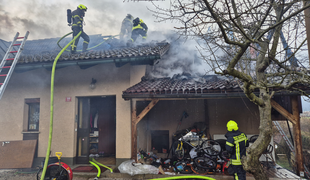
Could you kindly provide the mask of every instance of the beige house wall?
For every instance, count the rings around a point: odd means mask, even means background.
[[[53,137],[51,150],[53,155],[57,151],[62,151],[64,157],[75,157],[76,151],[76,138],[77,134],[76,130],[77,126],[76,119],[78,97],[110,95],[116,96],[116,158],[130,158],[131,139],[131,132],[130,125],[131,121],[130,102],[126,101],[122,98],[122,91],[127,89],[130,86],[140,81],[145,72],[145,66],[131,66],[128,64],[118,68],[112,63],[98,65],[85,69],[81,69],[77,66],[72,66],[56,70],[55,78],[54,99]],[[27,129],[27,117],[23,117],[27,114],[25,103],[25,98],[40,98],[40,121],[39,128],[38,157],[45,157],[48,141],[50,118],[50,85],[51,71],[41,68],[42,69],[33,70],[21,73],[14,72],[2,98],[0,101],[0,112],[2,116],[0,118],[0,141],[7,141],[22,140],[24,135],[21,133]],[[95,89],[89,89],[92,78],[97,80]],[[71,97],[71,102],[65,102],[67,97]]]

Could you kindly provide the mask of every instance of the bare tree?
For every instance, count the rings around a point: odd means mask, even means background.
[[[183,24],[179,27],[175,27],[180,34],[188,37],[192,36],[200,39],[198,48],[201,55],[216,74],[233,76],[242,82],[242,88],[246,96],[254,103],[258,106],[260,115],[259,137],[255,142],[247,151],[247,156],[242,158],[243,165],[244,169],[253,174],[256,179],[268,179],[259,161],[259,158],[270,142],[272,134],[271,105],[271,98],[276,91],[281,91],[285,90],[298,92],[299,94],[309,97],[298,85],[302,84],[308,86],[310,81],[309,75],[309,71],[306,66],[308,60],[307,47],[304,10],[310,6],[299,0],[176,0],[172,1],[169,9],[163,9],[159,7],[154,3],[155,9],[150,9],[160,21],[177,20]],[[254,93],[257,90],[258,94]]]

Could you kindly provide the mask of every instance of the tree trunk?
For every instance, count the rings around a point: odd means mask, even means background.
[[[260,162],[259,163],[259,159],[263,152],[267,147],[271,140],[272,132],[271,108],[270,97],[268,93],[265,89],[260,89],[260,98],[262,98],[265,103],[265,106],[261,107],[259,106],[260,121],[259,132],[259,136],[257,140],[247,149],[247,156],[242,158],[243,166],[246,171],[249,172],[254,175],[255,180],[264,180],[269,179],[262,166]]]

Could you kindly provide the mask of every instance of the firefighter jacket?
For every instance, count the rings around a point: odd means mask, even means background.
[[[242,165],[241,162],[241,158],[246,155],[246,147],[250,146],[249,145],[249,144],[246,134],[238,130],[236,131],[228,131],[225,135],[225,136],[227,139],[226,144],[226,148],[227,152],[231,154],[230,159],[232,165]]]
[[[133,26],[132,30],[137,29],[142,29],[147,32],[148,31],[148,27],[147,26],[141,19],[137,18],[133,20]]]
[[[82,10],[78,8],[79,9],[74,10],[72,13],[72,28],[79,27],[80,29],[81,31],[83,27],[83,18],[85,15],[85,14],[84,10]]]
[[[133,25],[133,23],[131,19],[126,17],[122,22],[121,31],[120,35],[121,34],[122,35],[127,34],[125,33],[131,34],[132,29]]]

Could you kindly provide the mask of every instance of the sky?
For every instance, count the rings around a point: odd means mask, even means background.
[[[156,16],[148,9],[156,10],[154,6],[151,2],[144,1],[136,2],[129,0],[82,0],[78,1],[74,0],[0,0],[0,39],[11,42],[18,31],[22,37],[28,30],[30,33],[28,40],[61,37],[72,31],[68,25],[67,20],[67,9],[75,10],[79,4],[83,4],[88,8],[84,20],[86,24],[83,29],[89,35],[99,34],[106,35],[115,35],[119,34],[122,21],[128,13],[140,18],[146,23],[150,31],[156,31],[167,32],[175,29],[173,28],[179,25],[175,22],[168,21],[166,22],[157,22]],[[152,1],[158,6],[165,9],[169,8],[170,0],[164,0],[160,1]],[[202,73],[206,71],[207,69],[204,64],[198,63],[197,66],[193,63],[192,69]],[[303,101],[303,111],[310,111],[310,103]],[[191,52],[195,51],[195,44],[186,42],[186,44],[191,46],[188,48]],[[193,55],[184,53],[186,48],[183,47],[183,57],[193,57]],[[177,72],[183,71],[181,69],[173,69]],[[169,61],[175,63],[176,59]],[[169,68],[168,72],[173,72]],[[170,77],[174,73],[170,73]],[[188,62],[184,62],[186,65]],[[167,63],[165,66],[168,67]]]

